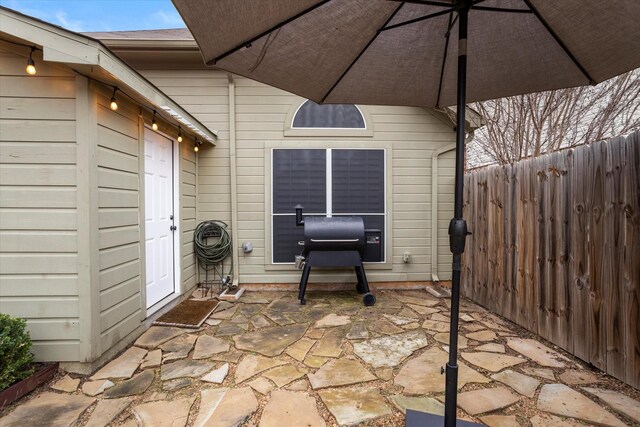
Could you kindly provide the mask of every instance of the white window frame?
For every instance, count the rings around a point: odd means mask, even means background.
[[[389,149],[385,147],[298,147],[273,147],[269,149],[269,180],[270,184],[269,199],[268,225],[269,229],[269,242],[270,252],[268,259],[271,266],[293,266],[295,262],[275,262],[273,258],[274,256],[273,219],[276,216],[288,216],[295,217],[295,212],[289,213],[273,213],[274,190],[273,179],[273,172],[274,168],[273,163],[274,156],[273,155],[274,150],[283,149],[287,150],[296,149],[302,150],[313,149],[321,149],[325,151],[326,155],[326,190],[325,194],[326,206],[326,212],[305,212],[306,215],[325,215],[330,218],[334,215],[332,203],[332,186],[333,182],[332,178],[332,154],[333,150],[381,150],[383,154],[384,199],[384,211],[382,214],[378,213],[364,213],[360,212],[346,213],[337,213],[338,216],[382,216],[384,219],[384,229],[383,240],[385,244],[383,261],[377,262],[365,262],[369,265],[377,265],[386,266],[391,264],[389,257],[391,233],[388,208],[389,204],[388,156]]]

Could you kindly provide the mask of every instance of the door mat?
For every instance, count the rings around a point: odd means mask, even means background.
[[[190,300],[185,300],[153,322],[153,325],[164,326],[171,326],[198,329],[209,316],[215,309],[218,303],[217,300],[200,301]]]

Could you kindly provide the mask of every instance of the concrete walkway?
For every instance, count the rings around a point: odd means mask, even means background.
[[[56,379],[3,412],[0,426],[195,426],[335,426],[340,425],[403,426],[406,408],[436,413],[443,413],[444,376],[439,373],[448,356],[449,300],[424,291],[379,291],[375,307],[364,307],[358,293],[309,292],[307,306],[299,306],[294,293],[248,292],[236,304],[222,302],[200,331],[160,326],[150,328],[130,348],[89,377],[59,374]],[[506,321],[465,300],[461,303],[458,417],[493,426],[640,425],[640,393],[601,372],[587,368],[581,362]]]

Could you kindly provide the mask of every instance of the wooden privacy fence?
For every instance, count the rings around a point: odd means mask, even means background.
[[[625,138],[620,137],[503,166],[496,166],[468,174],[465,178],[464,211],[471,231],[465,252],[462,290],[465,295],[483,306],[552,342],[586,362],[635,387],[640,387],[640,131]]]

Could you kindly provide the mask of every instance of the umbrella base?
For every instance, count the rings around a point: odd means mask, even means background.
[[[434,414],[407,409],[406,414],[406,420],[405,427],[439,427],[444,426],[444,416],[436,415]],[[470,427],[481,426],[483,425],[463,420],[457,420],[456,425],[458,427]]]

